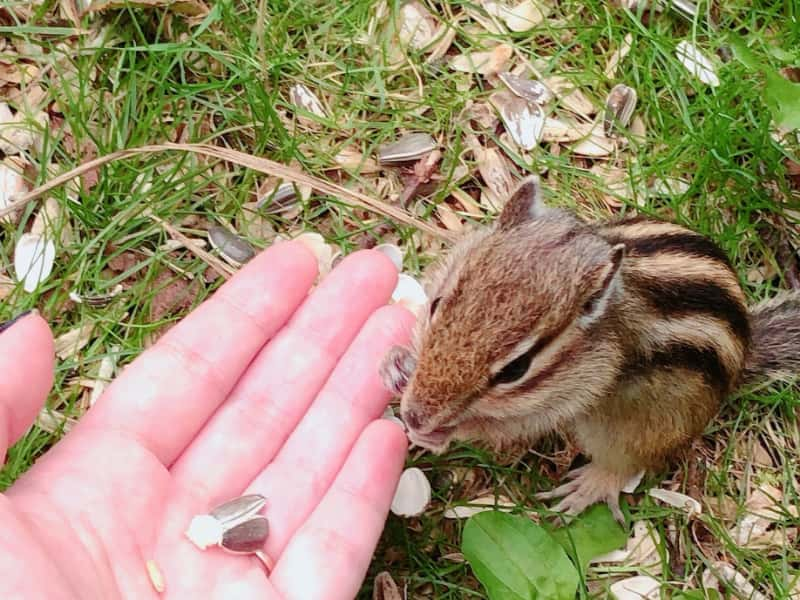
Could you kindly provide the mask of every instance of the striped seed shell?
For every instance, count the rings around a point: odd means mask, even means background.
[[[542,106],[550,102],[553,98],[553,93],[545,84],[540,81],[526,78],[518,76],[508,71],[498,72],[498,76],[508,88],[511,91],[516,95],[532,103]]]
[[[387,165],[398,164],[406,162],[418,160],[435,149],[437,144],[433,137],[427,133],[411,133],[403,136],[395,141],[381,145],[378,150],[378,159],[380,164]]]
[[[255,250],[248,242],[231,232],[225,228],[218,226],[211,226],[208,231],[209,240],[211,244],[220,254],[225,260],[235,266],[239,266],[247,262],[255,256]]]
[[[605,135],[611,135],[615,130],[626,128],[629,124],[637,103],[637,94],[634,89],[624,84],[618,84],[612,89],[607,98],[603,124]]]
[[[262,549],[269,533],[269,526],[267,518],[261,515],[252,516],[232,527],[224,529],[222,539],[220,544],[222,548],[232,553],[241,553],[248,554],[256,551]]]

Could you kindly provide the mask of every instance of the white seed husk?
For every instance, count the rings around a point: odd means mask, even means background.
[[[151,559],[146,562],[146,569],[150,580],[155,590],[159,593],[163,593],[166,589],[164,577],[158,565],[154,560]]]
[[[466,519],[478,513],[489,511],[494,511],[509,512],[517,506],[507,498],[503,496],[486,495],[469,501],[469,505],[454,506],[447,509],[443,512],[443,517],[449,519]]]
[[[506,130],[517,145],[526,150],[530,150],[537,146],[542,137],[545,121],[544,112],[540,106],[529,102],[522,98],[507,91],[501,91],[493,94],[490,100],[498,111],[505,126]]]
[[[703,580],[713,581],[713,579],[717,579],[732,587],[742,597],[751,600],[767,600],[767,597],[756,590],[743,574],[739,573],[733,566],[723,561],[717,561],[708,569],[703,573]]]
[[[629,479],[623,487],[622,492],[631,494],[635,492],[636,489],[642,480],[645,474],[645,470],[642,470]]]
[[[211,546],[218,545],[221,543],[223,534],[223,525],[219,520],[210,515],[197,515],[192,520],[185,534],[187,538],[199,548],[203,550]]]
[[[506,44],[501,44],[489,51],[478,51],[457,56],[450,61],[450,67],[455,70],[467,73],[473,73],[483,75],[493,75],[503,70],[506,64],[512,55],[513,51],[512,47]]]
[[[431,486],[425,474],[418,468],[414,467],[405,470],[401,476],[391,506],[392,513],[402,517],[413,517],[422,514],[430,502],[431,498]]]
[[[290,100],[295,106],[304,110],[321,118],[327,118],[326,112],[320,100],[308,87],[303,84],[295,84],[289,89]]]
[[[676,50],[676,56],[679,61],[689,72],[702,82],[712,87],[716,87],[721,84],[714,65],[710,59],[693,44],[685,40],[678,43]]]
[[[665,503],[680,509],[687,513],[689,516],[700,515],[702,512],[702,506],[699,501],[684,494],[674,491],[657,488],[648,489],[648,495]]]
[[[297,191],[293,183],[286,182],[279,185],[268,193],[259,198],[256,203],[256,209],[262,209],[266,203],[269,209],[268,212],[273,213],[278,213],[291,208],[297,197]]]
[[[427,296],[421,284],[415,279],[407,274],[402,273],[398,276],[398,280],[395,289],[392,294],[392,300],[396,303],[401,304],[416,314],[427,302]]]
[[[524,0],[510,8],[497,3],[497,16],[503,20],[510,31],[517,32],[522,32],[530,30],[542,23],[552,10],[552,7],[533,0]]]
[[[44,282],[51,274],[55,258],[55,246],[52,241],[41,235],[26,233],[21,236],[15,245],[14,262],[15,273],[18,281],[23,281],[23,289],[30,294],[36,289],[39,284]]]
[[[436,37],[438,28],[436,19],[431,14],[420,2],[413,0],[403,4],[400,10],[399,20],[400,20],[399,36],[401,43],[417,50],[421,50],[427,47]]]
[[[17,195],[24,193],[26,189],[25,181],[21,174],[15,170],[4,164],[0,164],[0,210],[6,208],[11,205]],[[13,213],[0,218],[0,222],[11,222],[14,216]]]
[[[420,132],[407,134],[395,141],[381,145],[378,150],[378,160],[380,164],[386,165],[397,164],[417,160],[423,157],[437,148],[437,144],[434,138],[429,134]]]
[[[660,582],[652,577],[643,575],[621,580],[611,585],[610,590],[612,595],[618,600],[654,600],[659,598]]]

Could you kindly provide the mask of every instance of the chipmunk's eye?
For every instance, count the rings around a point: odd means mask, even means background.
[[[530,349],[507,364],[498,372],[492,375],[489,382],[491,386],[507,383],[512,383],[523,377],[528,371],[534,357],[547,345],[552,341],[553,336],[541,336]]]
[[[432,302],[430,308],[430,315],[432,318],[438,306],[441,299],[441,297],[436,297]]]

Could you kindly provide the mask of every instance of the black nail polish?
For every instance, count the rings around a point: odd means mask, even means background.
[[[32,310],[28,310],[7,321],[0,324],[0,333],[8,329],[15,323],[24,317],[28,315],[34,311]]]

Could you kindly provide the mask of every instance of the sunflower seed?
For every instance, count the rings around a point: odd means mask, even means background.
[[[612,89],[607,98],[603,125],[605,134],[609,137],[615,129],[627,128],[636,106],[637,100],[637,94],[634,89],[624,84],[618,84]]]
[[[505,91],[501,91],[492,95],[490,101],[499,112],[506,129],[516,144],[526,150],[530,150],[537,146],[542,136],[545,120],[544,110],[537,104],[533,104],[520,97]]]
[[[243,239],[223,227],[217,226],[211,226],[208,231],[208,237],[211,244],[220,254],[226,261],[236,266],[240,266],[254,257],[255,251],[251,245]]]
[[[542,106],[550,102],[553,98],[553,92],[549,90],[545,84],[539,81],[520,77],[508,71],[498,72],[498,76],[509,89],[513,93],[529,102]]]
[[[237,553],[247,554],[262,549],[269,533],[269,527],[267,518],[263,516],[252,516],[246,520],[230,528],[224,529],[220,546],[224,549],[232,553]]]
[[[261,548],[268,537],[269,527],[266,517],[257,514],[265,505],[266,499],[260,494],[251,494],[234,499],[216,507],[207,514],[197,515],[193,518],[185,534],[193,543],[203,550],[210,546],[217,545],[232,553],[252,553]]]
[[[403,136],[396,141],[381,145],[378,150],[378,160],[380,164],[389,165],[402,163],[419,159],[435,149],[437,144],[433,137],[427,133],[411,133]]]
[[[261,209],[265,204],[269,204],[269,213],[279,213],[291,208],[297,196],[297,192],[294,184],[290,182],[286,182],[279,185],[270,192],[265,194],[256,201],[256,208]]]
[[[681,63],[688,71],[702,82],[712,87],[716,87],[720,85],[720,81],[716,73],[714,65],[708,57],[703,53],[692,43],[685,41],[680,41],[676,48],[676,56]]]

